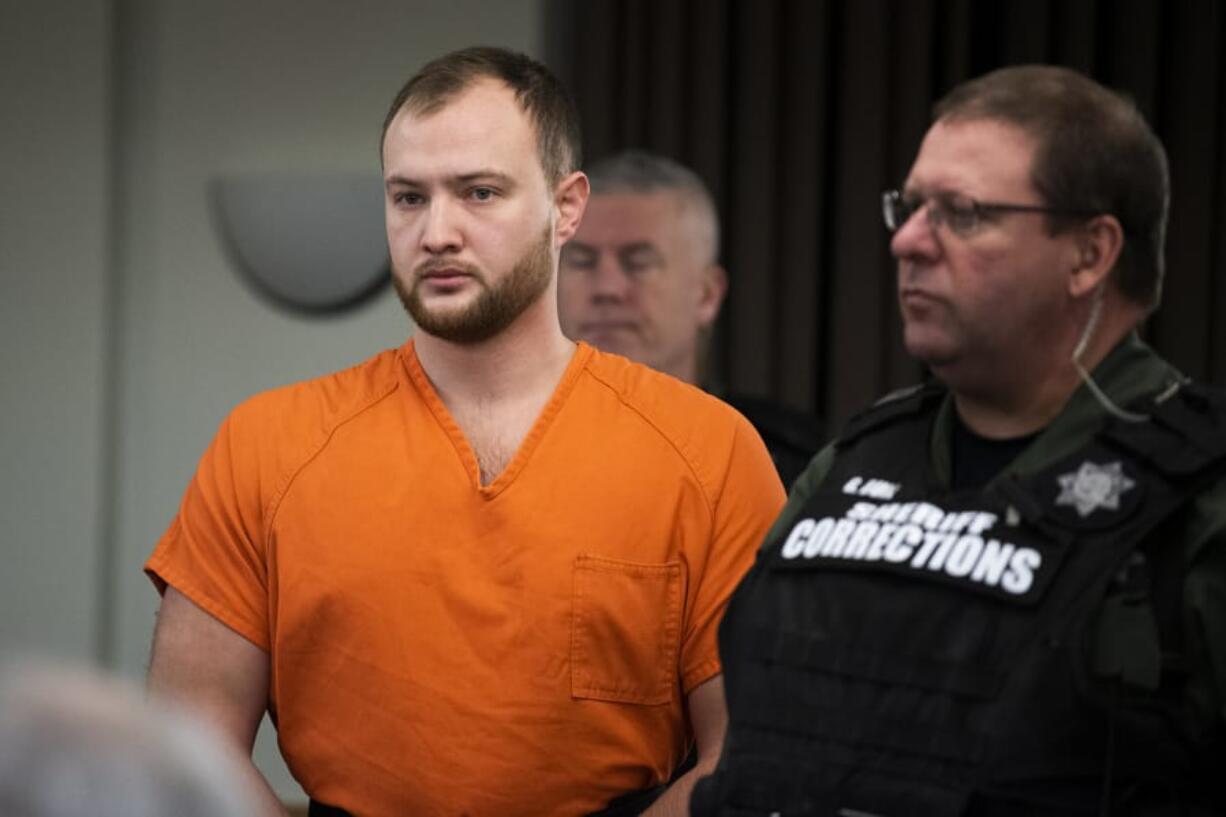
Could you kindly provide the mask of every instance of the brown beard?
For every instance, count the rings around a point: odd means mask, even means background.
[[[548,224],[539,241],[529,248],[503,280],[491,287],[478,275],[473,276],[482,288],[477,297],[462,310],[451,312],[432,312],[423,304],[419,291],[422,282],[421,269],[414,273],[412,287],[407,289],[401,276],[393,274],[393,282],[402,303],[418,328],[429,335],[454,343],[467,345],[481,343],[497,335],[509,326],[548,289],[552,273],[552,232]]]

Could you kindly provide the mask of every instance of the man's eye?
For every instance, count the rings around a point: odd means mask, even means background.
[[[575,252],[567,252],[564,248],[561,257],[561,265],[567,269],[578,270],[584,270],[594,268],[595,264],[595,256],[589,253]]]
[[[478,187],[472,189],[470,192],[470,197],[478,201],[488,201],[493,199],[496,194],[493,189],[486,187]]]
[[[917,211],[924,206],[925,200],[919,197],[911,196],[913,197],[904,197],[898,200],[899,214],[898,212],[900,226],[908,220]]]
[[[953,201],[941,202],[941,211],[948,226],[955,231],[971,231],[979,224],[979,210],[972,204]]]
[[[400,205],[408,205],[410,206],[420,204],[422,200],[421,194],[410,192],[399,192],[394,194],[392,198],[394,203]]]
[[[626,254],[621,257],[620,262],[623,271],[629,274],[643,273],[648,271],[657,266],[658,259],[656,255],[649,251],[642,251]]]

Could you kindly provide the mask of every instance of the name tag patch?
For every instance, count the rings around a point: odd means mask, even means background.
[[[929,502],[878,502],[856,497],[826,497],[817,497],[793,526],[774,557],[778,569],[806,569],[823,568],[880,570],[922,580],[933,580],[1018,603],[1036,602],[1054,574],[1062,552],[1059,547],[1042,542],[1022,528],[1003,522],[997,513],[977,508],[945,507]]]

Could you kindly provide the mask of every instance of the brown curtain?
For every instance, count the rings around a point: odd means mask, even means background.
[[[549,6],[548,58],[574,91],[584,123],[586,155],[591,158],[632,146],[668,154],[695,168],[709,182],[721,209],[724,237],[722,257],[733,282],[711,353],[713,364],[730,388],[817,412],[836,423],[889,389],[915,382],[923,373],[904,353],[893,291],[893,269],[880,216],[880,191],[901,183],[927,125],[930,104],[956,83],[1004,64],[1039,62],[1069,65],[1133,96],[1167,146],[1171,161],[1172,197],[1164,304],[1145,329],[1149,341],[1191,376],[1226,386],[1226,302],[1226,5],[1218,0],[755,0],[553,0]]]

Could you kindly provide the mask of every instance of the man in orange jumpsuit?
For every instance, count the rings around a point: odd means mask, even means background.
[[[659,789],[695,740],[700,768],[670,785],[650,813],[681,814],[693,779],[712,766],[722,740],[724,709],[715,634],[726,600],[784,499],[760,438],[740,415],[697,389],[567,338],[558,325],[556,283],[558,254],[582,217],[590,188],[578,165],[578,127],[567,94],[540,64],[497,49],[468,49],[431,62],[405,85],[388,112],[382,146],[387,231],[395,285],[418,329],[412,340],[344,372],[258,395],[230,414],[203,459],[176,518],[145,567],[163,595],[150,670],[151,691],[201,709],[246,754],[265,710],[276,720],[281,751],[319,813],[378,816],[585,814],[636,791]],[[268,791],[267,814],[283,813]]]

